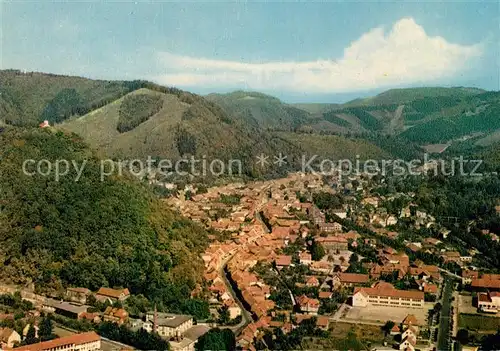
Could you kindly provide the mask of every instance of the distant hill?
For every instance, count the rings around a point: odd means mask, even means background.
[[[361,99],[356,99],[343,104],[344,107],[357,106],[389,105],[394,104],[400,104],[420,99],[442,97],[457,97],[457,98],[475,95],[486,92],[487,91],[478,88],[456,87],[451,88],[437,87],[419,87],[417,88],[411,88],[391,89],[372,97]]]
[[[178,89],[161,86],[147,81],[104,81],[39,73],[22,73],[18,71],[0,71],[0,103],[1,123],[28,126],[33,126],[46,119],[59,128],[80,134],[96,149],[101,151],[103,156],[118,158],[166,157],[174,160],[187,155],[224,159],[237,158],[243,161],[246,175],[259,176],[261,172],[254,167],[255,156],[262,153],[272,155],[280,151],[297,157],[305,151],[317,146],[320,135],[337,135],[335,143],[344,143],[347,149],[352,149],[351,141],[377,146],[386,153],[393,155],[416,155],[424,146],[428,150],[444,150],[447,144],[450,151],[464,149],[460,145],[467,141],[467,149],[493,144],[500,139],[500,128],[497,116],[500,104],[500,93],[473,88],[414,88],[389,90],[374,97],[354,100],[344,104],[287,104],[274,97],[262,93],[239,91],[227,94],[211,94],[204,97]],[[323,151],[327,156],[329,144],[325,140]]]
[[[57,75],[33,72],[25,73],[15,70],[0,70],[0,115],[0,119],[4,122],[15,125],[35,125],[46,119],[52,122],[59,122],[75,114],[84,114],[93,109],[104,105],[133,90],[132,82],[94,80],[78,77]]]
[[[477,139],[477,145],[486,145],[499,140],[500,120],[497,116],[500,110],[500,92],[488,92],[480,89],[459,87],[455,88],[443,88],[434,87],[424,88],[392,89],[371,98],[357,99],[344,104],[336,106],[327,111],[316,107],[308,108],[306,103],[298,105],[305,111],[318,111],[311,113],[311,120],[317,121],[313,124],[307,127],[317,131],[319,125],[323,131],[360,134],[367,134],[396,135],[413,143],[423,146],[431,144],[446,144],[462,142],[471,138]],[[316,122],[322,118],[322,122]]]
[[[310,122],[310,114],[302,109],[282,103],[279,99],[262,93],[252,92],[237,91],[229,94],[211,94],[206,96],[207,99],[218,104],[230,114],[241,118],[251,125],[266,129],[292,130],[302,125]]]

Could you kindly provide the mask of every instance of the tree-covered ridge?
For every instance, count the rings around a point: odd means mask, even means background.
[[[0,261],[3,268],[0,272],[0,279],[20,284],[33,281],[38,288],[60,292],[67,285],[85,287],[95,290],[102,286],[117,287],[128,287],[133,294],[141,293],[167,310],[184,312],[192,306],[188,299],[196,283],[201,281],[202,264],[199,258],[207,243],[207,234],[204,229],[170,210],[137,181],[126,176],[111,176],[100,180],[100,162],[88,149],[78,136],[43,130],[23,130],[15,128],[6,128],[0,135],[0,199]],[[32,176],[23,174],[22,167],[23,161],[29,159],[54,161],[64,159],[81,166],[86,160],[81,177],[76,181],[77,172],[74,168],[57,181],[54,175],[44,176],[36,174]]]

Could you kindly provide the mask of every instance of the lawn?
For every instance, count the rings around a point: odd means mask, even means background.
[[[471,330],[476,331],[489,331],[496,332],[500,327],[500,318],[496,317],[480,315],[466,314],[459,314],[459,328]]]

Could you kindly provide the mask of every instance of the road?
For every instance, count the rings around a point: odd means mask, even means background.
[[[437,348],[440,351],[447,351],[451,349],[450,340],[450,323],[451,315],[450,317],[451,307],[451,300],[453,292],[453,288],[454,284],[453,280],[447,277],[445,280],[445,286],[442,301],[441,300],[442,305],[440,317]]]

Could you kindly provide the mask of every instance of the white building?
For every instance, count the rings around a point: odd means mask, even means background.
[[[490,292],[488,293],[479,293],[478,296],[478,309],[481,311],[489,313],[498,313],[500,310],[500,292]]]
[[[155,312],[148,312],[146,316],[146,320],[142,326],[146,331],[151,332],[154,330],[154,325],[156,322],[156,332],[162,337],[168,338],[183,335],[187,330],[193,326],[193,317],[188,315],[180,315],[165,313],[158,313],[155,319]]]
[[[384,282],[378,282],[370,288],[355,288],[353,296],[353,307],[365,307],[371,305],[410,308],[424,308],[424,292],[418,291],[413,291],[397,290],[391,284]]]

